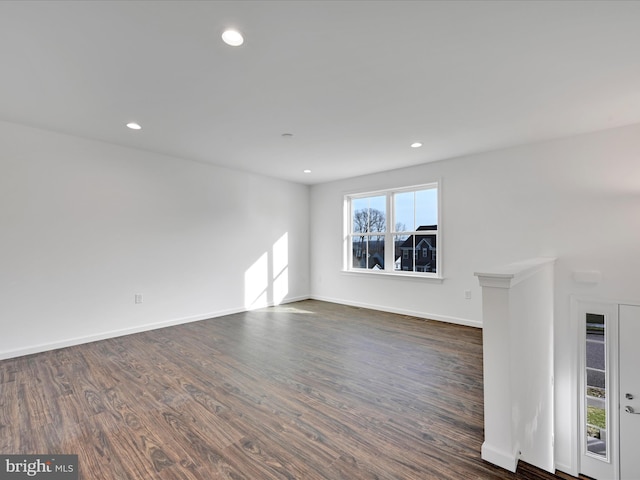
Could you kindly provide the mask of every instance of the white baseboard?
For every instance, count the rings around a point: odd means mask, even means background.
[[[519,458],[518,457],[517,452],[506,452],[487,444],[487,442],[483,442],[481,449],[481,458],[486,461],[512,472],[516,471]]]
[[[169,320],[156,323],[152,323],[129,328],[108,331],[86,336],[71,338],[56,342],[47,343],[0,352],[0,360],[8,359],[72,346],[153,330],[213,318],[244,312],[251,310],[245,307],[239,307]],[[462,325],[482,328],[481,322],[477,321],[410,310],[338,299],[319,296],[302,296],[285,299],[281,304],[297,302],[311,298],[317,300],[398,314]],[[274,306],[272,303],[263,307]]]
[[[574,477],[578,477],[579,474],[577,468],[571,465],[566,465],[560,462],[560,463],[556,462],[555,468],[557,472],[558,471],[565,473]]]
[[[341,299],[312,295],[310,298],[312,299],[351,306],[381,311],[403,315],[413,316],[419,318],[435,320],[443,322],[473,327],[478,328],[482,328],[482,322],[479,321],[424,312],[385,306],[352,301]]]
[[[163,321],[162,322],[146,324],[124,329],[113,330],[85,336],[68,339],[56,342],[47,343],[0,352],[0,360],[9,359],[77,345],[153,330],[198,321],[249,311],[249,309],[243,307],[223,310]],[[298,297],[286,299],[279,304],[291,303],[311,298],[308,296]],[[264,305],[264,307],[274,306],[274,304]]]

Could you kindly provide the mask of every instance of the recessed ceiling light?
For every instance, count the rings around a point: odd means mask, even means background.
[[[236,30],[229,29],[222,32],[222,38],[224,42],[228,45],[233,46],[239,46],[243,44],[244,40],[242,34]]]
[[[306,169],[302,172],[306,174],[311,173],[311,170],[310,169]]]
[[[411,147],[414,148],[418,148],[422,147],[422,143],[418,142],[415,142],[411,144]]]
[[[142,129],[141,125],[135,122],[131,122],[126,124],[127,127],[133,130],[138,130]]]

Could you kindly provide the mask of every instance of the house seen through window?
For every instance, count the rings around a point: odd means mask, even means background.
[[[346,196],[348,217],[347,248],[347,269],[354,271],[378,271],[390,273],[419,273],[425,276],[440,276],[438,250],[438,184],[430,184],[417,187],[389,190],[378,192]]]

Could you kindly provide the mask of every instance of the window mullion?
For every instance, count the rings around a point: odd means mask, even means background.
[[[393,231],[395,227],[394,198],[392,191],[386,194],[386,199],[387,217],[388,219],[385,231],[385,264],[384,271],[394,271],[395,253],[393,238]]]
[[[418,231],[417,218],[416,211],[417,213],[416,202],[416,192],[413,192],[413,227],[412,229],[414,232],[412,236],[413,238],[413,258],[412,262],[413,266],[413,272],[417,272],[418,250],[417,252],[418,244]]]

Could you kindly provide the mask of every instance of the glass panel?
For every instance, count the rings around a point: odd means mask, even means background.
[[[437,188],[430,189],[398,193],[394,195],[394,208],[395,220],[394,231],[398,232],[419,230],[421,226],[436,226],[438,221],[437,214],[438,210],[437,205]]]
[[[397,271],[414,271],[414,235],[395,235],[394,238],[395,254],[394,256],[395,260],[394,269]]]
[[[369,197],[369,232],[385,232],[386,228],[386,196],[379,196],[377,197]]]
[[[419,254],[416,256],[415,267],[416,271],[423,272],[436,272],[436,235],[416,235],[416,250]]]
[[[367,198],[359,198],[357,199],[352,199],[352,220],[353,218],[352,232],[355,233],[368,232],[368,205],[369,203]]]
[[[367,245],[366,236],[361,236],[357,237],[355,235],[352,239],[352,268],[366,268],[367,249]]]
[[[352,236],[352,267],[357,268],[377,270],[384,270],[384,236],[370,235]]]
[[[352,233],[375,232],[384,232],[386,228],[386,195],[373,197],[357,198],[352,199],[352,217],[353,221],[352,228]]]
[[[368,266],[367,268],[375,270],[384,270],[385,247],[384,240],[384,236],[369,236],[369,249]]]
[[[586,418],[587,452],[604,460],[607,456],[608,406],[606,384],[606,327],[604,314],[586,314],[586,343],[585,347],[586,383],[585,400],[586,410]]]
[[[395,220],[394,231],[398,232],[407,231],[415,231],[416,228],[415,223],[415,196],[414,192],[402,192],[394,195],[394,206]]]
[[[431,189],[422,190],[415,192],[415,211],[416,227],[431,225],[437,225],[438,221],[438,213],[437,200],[438,196],[436,187]]]

